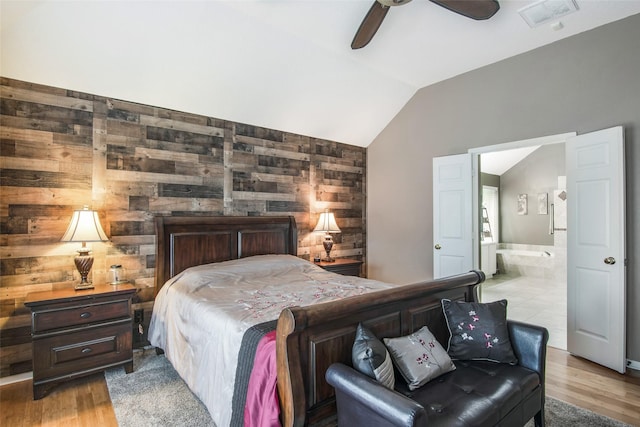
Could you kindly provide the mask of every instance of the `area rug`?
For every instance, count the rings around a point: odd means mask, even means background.
[[[134,351],[134,371],[127,375],[123,368],[116,368],[105,371],[105,377],[119,427],[171,426],[216,427],[204,405],[190,390],[166,358],[162,355],[158,356],[153,348],[149,348],[142,350]]]
[[[120,427],[171,426],[174,427],[215,427],[206,408],[188,388],[164,356],[158,356],[152,348],[134,351],[134,372],[126,375],[123,368],[117,368],[106,371],[105,376],[118,423]],[[628,425],[561,401],[547,397],[546,402],[546,411],[547,427],[632,427]],[[534,422],[530,421],[525,427],[532,427]]]

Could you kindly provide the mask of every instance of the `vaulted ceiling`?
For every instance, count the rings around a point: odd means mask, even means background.
[[[474,21],[451,12],[427,0],[418,0],[390,10],[372,42],[363,49],[351,50],[350,42],[373,0],[337,0],[173,1],[43,0],[24,1],[1,0],[1,76],[18,79],[282,130],[362,146],[368,145],[420,88],[639,12],[640,0],[576,0],[579,11],[560,18],[563,28],[557,30],[556,20],[531,29],[517,11],[534,1],[502,0],[497,14],[487,21]]]

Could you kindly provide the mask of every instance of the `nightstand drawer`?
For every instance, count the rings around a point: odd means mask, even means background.
[[[102,325],[92,328],[87,328],[72,334],[55,334],[33,341],[34,351],[33,365],[34,369],[34,382],[47,378],[54,378],[73,373],[86,371],[98,367],[105,367],[132,359],[132,351],[131,347],[132,333],[130,320],[128,319],[111,325]]]
[[[82,325],[109,320],[122,318],[126,318],[130,316],[130,299],[122,299],[122,300],[64,308],[48,310],[33,313],[33,332],[35,333],[62,328],[72,327],[78,325]]]
[[[326,261],[316,262],[315,264],[328,271],[348,276],[360,276],[361,264],[362,266],[363,262],[359,260],[349,259],[337,259],[333,262],[324,262]]]

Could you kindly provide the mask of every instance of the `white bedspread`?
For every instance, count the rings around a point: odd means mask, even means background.
[[[253,325],[276,319],[284,308],[292,306],[304,306],[360,294],[393,286],[386,283],[328,272],[300,258],[289,255],[265,255],[224,262],[193,267],[184,271],[166,283],[156,297],[149,332],[150,344],[164,349],[166,356],[191,389],[207,407],[213,420],[218,427],[228,426],[231,420],[235,375],[240,346],[244,332]]]

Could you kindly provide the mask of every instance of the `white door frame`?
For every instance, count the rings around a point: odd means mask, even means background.
[[[468,153],[472,154],[472,162],[473,168],[478,172],[473,174],[472,179],[473,179],[472,188],[473,229],[474,235],[478,235],[480,224],[480,193],[481,189],[480,180],[480,154],[534,146],[547,145],[566,142],[568,138],[576,136],[577,132],[569,132],[567,133],[559,134],[540,137],[504,143],[469,149]],[[474,269],[480,269],[479,263],[480,243],[476,238],[473,250]]]

